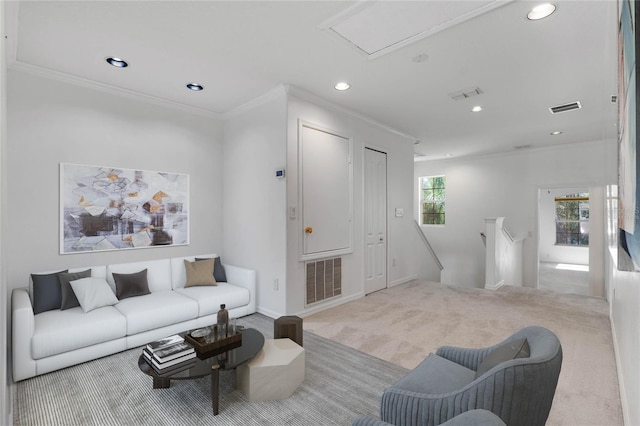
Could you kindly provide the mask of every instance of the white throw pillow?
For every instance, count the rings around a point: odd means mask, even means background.
[[[92,277],[88,277],[77,280],[69,281],[75,295],[79,302],[82,309],[85,313],[98,308],[106,306],[110,306],[119,303],[117,298],[104,278]]]

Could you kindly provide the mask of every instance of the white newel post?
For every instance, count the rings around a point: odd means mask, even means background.
[[[486,228],[486,245],[485,268],[485,288],[495,290],[499,288],[504,284],[504,280],[499,275],[501,269],[499,263],[501,259],[495,254],[499,252],[498,247],[500,243],[500,235],[504,218],[505,217],[498,217],[496,218],[485,218]]]
[[[486,218],[486,259],[485,288],[495,290],[506,284],[513,286],[522,286],[523,278],[523,244],[524,238],[514,238],[503,226],[504,217],[499,217],[495,218]]]

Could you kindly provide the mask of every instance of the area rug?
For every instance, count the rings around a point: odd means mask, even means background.
[[[134,349],[23,381],[17,384],[14,402],[14,425],[21,425],[282,425],[349,425],[358,414],[378,415],[380,397],[384,388],[406,374],[406,369],[305,331],[304,340],[306,363],[306,376],[303,383],[290,398],[278,401],[248,402],[243,393],[236,388],[234,372],[222,372],[221,378],[220,415],[212,415],[210,382],[209,377],[195,380],[173,381],[169,389],[152,389],[152,379],[137,368],[137,361],[142,349]],[[258,329],[268,338],[273,338],[273,320],[260,314],[255,314],[238,320],[239,324]]]

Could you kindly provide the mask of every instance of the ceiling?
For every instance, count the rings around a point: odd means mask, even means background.
[[[419,159],[458,157],[616,138],[616,105],[610,100],[617,90],[617,62],[616,1],[555,1],[557,12],[541,21],[526,20],[527,11],[541,2],[481,0],[427,0],[418,2],[280,1],[36,1],[6,2],[9,68],[45,73],[145,97],[184,106],[195,112],[221,117],[283,85],[294,87],[370,118],[419,141],[414,147]],[[366,42],[391,44],[391,48],[359,48],[345,40],[335,29],[360,31]],[[579,101],[582,109],[551,115],[548,107]],[[454,101],[450,94],[478,87],[481,95]],[[107,56],[121,57],[131,64],[121,70],[105,63]],[[193,81],[206,87],[202,92],[191,92],[184,86]],[[342,93],[332,87],[342,79],[352,86]],[[422,35],[411,28],[424,22],[427,27]],[[470,112],[474,105],[483,105],[482,112]],[[351,20],[356,26],[343,29]],[[564,132],[552,137],[552,131]]]

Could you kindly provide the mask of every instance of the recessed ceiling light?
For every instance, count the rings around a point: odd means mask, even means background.
[[[453,157],[453,154],[449,153],[448,153],[443,156],[448,158],[450,157]]]
[[[559,135],[563,133],[562,131],[554,131],[549,134],[553,135]]]
[[[122,68],[128,67],[128,63],[124,60],[116,57],[108,57],[104,59],[106,60],[106,62],[115,67]]]
[[[539,20],[547,17],[556,11],[556,5],[549,3],[545,3],[534,7],[527,15],[528,20]]]
[[[195,91],[201,91],[205,88],[201,85],[196,83],[189,83],[185,86],[190,90]]]
[[[473,112],[479,112],[483,110],[482,106],[475,106],[470,110]]]
[[[337,90],[340,91],[344,91],[349,89],[350,88],[350,84],[346,82],[339,82],[333,87]]]

